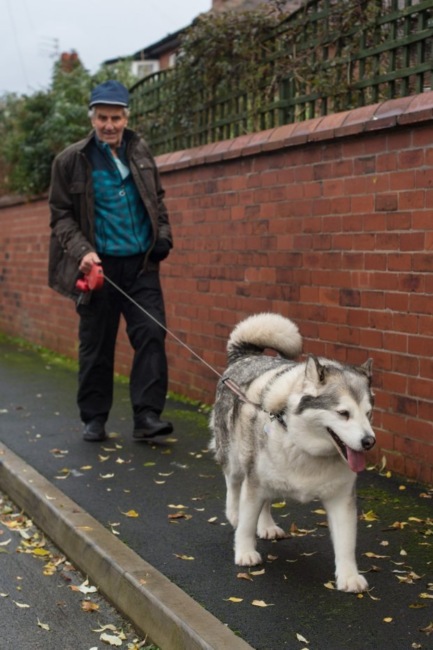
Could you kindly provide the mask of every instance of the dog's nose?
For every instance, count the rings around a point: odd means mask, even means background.
[[[361,442],[364,450],[369,450],[374,446],[376,441],[373,435],[365,435]]]

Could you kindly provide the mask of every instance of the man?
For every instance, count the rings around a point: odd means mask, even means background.
[[[49,285],[57,291],[76,300],[79,317],[79,381],[77,401],[84,427],[83,439],[87,441],[103,441],[106,437],[105,425],[112,404],[115,343],[121,314],[125,317],[127,334],[134,352],[130,381],[130,393],[134,420],[133,439],[144,440],[173,432],[172,423],[159,419],[165,404],[168,380],[165,346],[165,329],[165,310],[159,275],[159,265],[168,255],[172,246],[172,235],[159,176],[155,162],[144,140],[128,127],[128,90],[119,82],[111,80],[94,87],[90,97],[89,115],[93,129],[87,138],[69,146],[57,156],[53,164],[49,199],[52,231],[50,244]],[[87,275],[95,264],[101,264],[104,274],[153,317],[151,318],[106,280],[101,289],[81,294],[76,288],[77,277],[81,274]]]

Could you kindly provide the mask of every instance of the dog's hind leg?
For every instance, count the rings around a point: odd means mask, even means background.
[[[262,559],[260,554],[256,549],[256,531],[260,512],[264,502],[264,497],[261,492],[260,487],[246,477],[242,484],[240,495],[239,510],[239,519],[237,528],[235,534],[235,563],[242,566],[253,566],[261,563]]]
[[[262,539],[275,539],[282,538],[286,537],[286,533],[275,523],[271,514],[271,502],[268,500],[266,500],[263,505],[260,514],[257,529],[257,535]]]
[[[357,516],[355,498],[355,493],[341,495],[325,501],[323,503],[327,511],[329,526],[335,554],[336,580],[337,589],[349,592],[360,592],[364,591],[368,588],[368,584],[365,578],[359,574],[355,557],[356,538]]]
[[[226,515],[227,519],[233,528],[237,528],[239,516],[239,504],[242,481],[243,479],[227,471],[225,474],[226,488]]]

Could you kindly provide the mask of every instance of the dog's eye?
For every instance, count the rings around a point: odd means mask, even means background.
[[[349,411],[345,410],[341,410],[337,412],[341,417],[347,420],[349,419],[350,415]]]
[[[370,411],[368,411],[366,415],[370,422],[371,420],[372,422],[373,413],[371,409]]]

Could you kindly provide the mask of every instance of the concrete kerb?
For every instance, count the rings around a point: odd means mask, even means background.
[[[120,541],[97,521],[4,445],[0,442],[0,488],[31,517],[34,522],[99,589],[123,615],[129,619],[138,631],[164,650],[220,650],[225,647],[234,650],[252,650],[252,648],[168,579]]]

